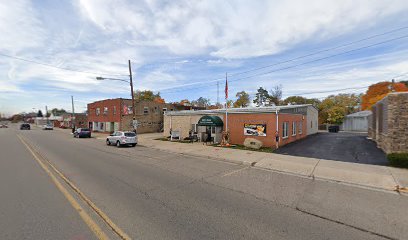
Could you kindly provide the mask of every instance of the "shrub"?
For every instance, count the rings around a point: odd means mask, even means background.
[[[392,153],[387,155],[388,160],[391,166],[404,168],[408,168],[408,153]]]

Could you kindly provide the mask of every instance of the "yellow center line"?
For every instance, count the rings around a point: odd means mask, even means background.
[[[99,239],[109,239],[99,226],[92,220],[90,216],[86,214],[84,210],[81,207],[62,185],[53,174],[40,158],[41,154],[35,152],[28,142],[19,135],[20,141],[24,144],[34,157],[43,169],[46,171],[58,188],[65,196],[74,208],[78,211],[82,218],[89,227],[95,234]],[[126,240],[132,239],[121,229],[100,209],[83,193],[60,171],[49,161],[43,157],[44,160],[58,175],[62,179],[78,194],[80,198],[90,206],[102,219],[121,239]]]

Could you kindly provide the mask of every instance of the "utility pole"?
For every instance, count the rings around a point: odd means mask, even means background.
[[[134,131],[136,131],[135,120],[136,120],[135,113],[135,101],[134,97],[133,82],[131,66],[131,62],[132,61],[128,60],[129,71],[130,83],[131,90],[132,104],[132,110],[133,118],[132,125],[134,129]]]
[[[45,108],[46,120],[46,124],[50,123],[49,122],[48,115],[48,109],[46,104]]]
[[[72,110],[71,125],[72,123],[72,133],[74,133],[75,129],[75,122],[74,118],[75,119],[74,104],[73,96],[71,96]]]

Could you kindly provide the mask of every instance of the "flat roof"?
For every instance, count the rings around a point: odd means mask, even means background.
[[[235,108],[228,108],[228,113],[275,113],[277,109],[278,111],[286,109],[302,108],[306,107],[313,106],[312,104],[304,104],[300,105],[289,105],[279,106],[261,107],[257,107]],[[223,114],[227,111],[226,110],[225,108],[221,109],[205,110],[194,110],[172,111],[168,111],[164,114],[166,115],[170,115],[174,116],[181,115],[206,115]]]

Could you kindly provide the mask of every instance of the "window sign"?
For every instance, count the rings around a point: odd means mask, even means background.
[[[266,124],[244,124],[244,135],[249,136],[267,136],[266,131]]]

